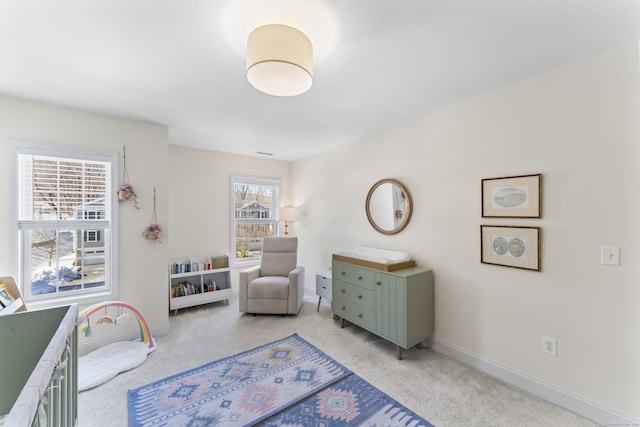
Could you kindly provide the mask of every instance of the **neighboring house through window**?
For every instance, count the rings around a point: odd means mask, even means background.
[[[23,141],[10,141],[12,176],[14,180],[11,185],[12,210],[10,216],[10,221],[14,247],[18,248],[13,264],[26,301],[49,301],[58,304],[74,302],[88,303],[117,297],[115,266],[117,242],[117,223],[113,208],[114,194],[113,176],[117,176],[117,153],[99,153],[83,149]]]
[[[232,195],[231,208],[231,215],[232,245],[231,252],[234,263],[239,263],[259,260],[261,256],[262,240],[264,236],[273,236],[277,233],[275,212],[278,205],[281,188],[281,181],[277,180],[241,177],[233,177],[231,191]]]

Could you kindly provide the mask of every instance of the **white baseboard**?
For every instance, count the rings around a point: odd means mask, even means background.
[[[640,426],[640,421],[629,417],[591,401],[540,381],[534,378],[488,360],[449,343],[436,339],[430,339],[429,344],[432,349],[512,385],[566,409],[603,425]]]

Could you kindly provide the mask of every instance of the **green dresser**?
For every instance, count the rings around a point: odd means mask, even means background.
[[[365,267],[341,261],[333,260],[332,266],[333,298],[333,313],[340,317],[342,328],[346,320],[375,334],[397,345],[397,358],[402,360],[402,349],[408,349],[413,346],[421,346],[421,343],[432,335],[434,328],[434,291],[432,270],[416,267],[412,267],[390,272]]]

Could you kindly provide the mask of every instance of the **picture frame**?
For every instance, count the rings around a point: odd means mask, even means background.
[[[523,226],[487,225],[481,225],[480,233],[481,239],[481,263],[530,270],[541,271],[541,227]]]
[[[527,175],[482,179],[481,183],[482,209],[482,217],[521,218],[541,218],[542,214],[542,174]]]

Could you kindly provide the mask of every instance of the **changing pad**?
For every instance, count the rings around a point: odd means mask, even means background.
[[[335,251],[335,254],[384,264],[391,264],[411,260],[410,254],[404,252],[365,247],[357,247],[352,250],[339,249]]]
[[[357,247],[351,250],[339,249],[334,252],[333,258],[340,261],[350,262],[359,265],[378,269],[386,271],[394,271],[400,269],[414,266],[415,262],[408,253],[399,251],[393,251],[381,249],[365,247]]]

